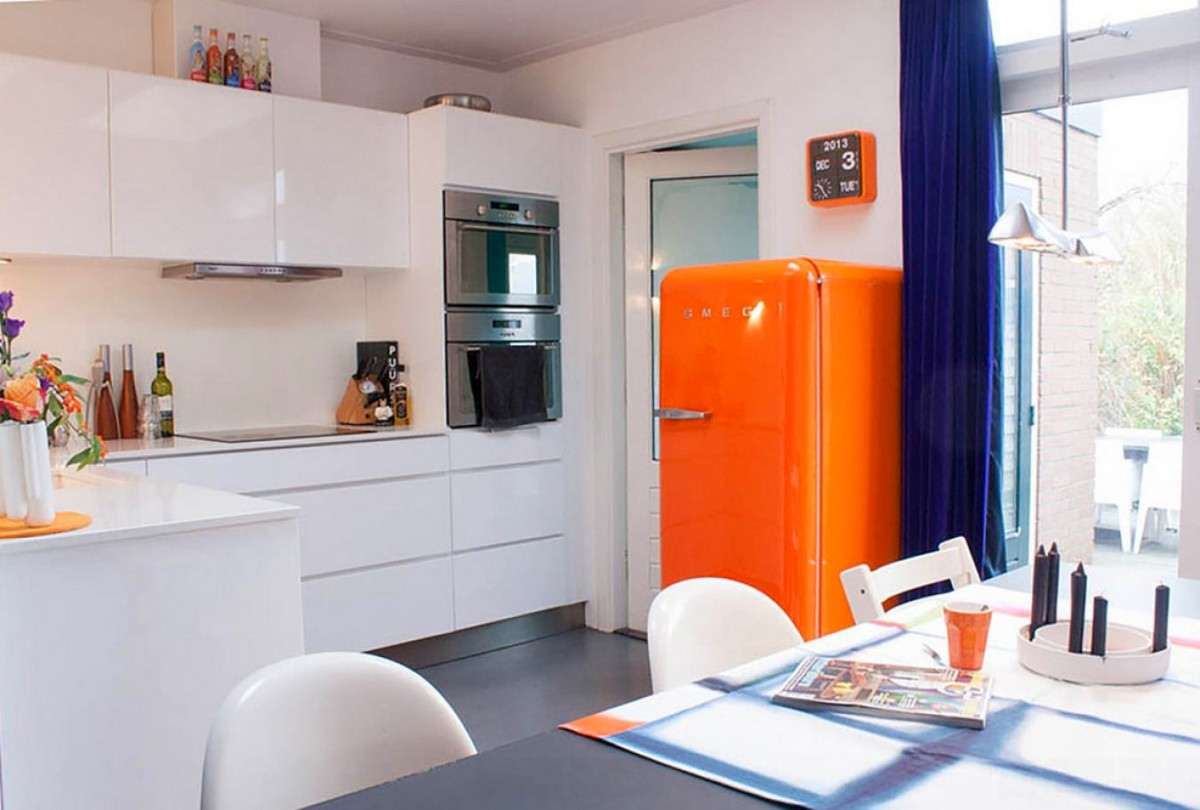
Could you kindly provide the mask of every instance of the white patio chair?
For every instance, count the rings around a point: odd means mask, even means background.
[[[1182,488],[1182,439],[1173,437],[1150,443],[1147,460],[1142,470],[1138,512],[1133,542],[1133,553],[1139,553],[1144,539],[1148,513],[1153,509],[1178,512],[1181,508]]]
[[[1106,505],[1114,506],[1117,510],[1120,538],[1123,551],[1129,553],[1132,548],[1132,530],[1133,508],[1130,478],[1133,467],[1131,462],[1125,458],[1124,439],[1106,435],[1095,440],[1095,467],[1094,502],[1097,508]]]
[[[844,591],[856,623],[878,619],[885,614],[883,602],[892,597],[924,586],[947,581],[956,589],[981,582],[965,537],[958,537],[939,543],[939,550],[897,561],[873,570],[865,564],[846,569],[840,575]]]
[[[772,599],[751,586],[733,580],[717,578],[695,578],[676,583],[661,591],[650,605],[647,629],[652,685],[655,693],[695,681],[802,643],[803,639],[790,618]]]
[[[201,810],[293,810],[472,755],[476,749],[457,715],[440,694],[415,672],[389,660],[360,653],[320,653],[288,659],[256,671],[235,687],[220,708],[211,730],[204,761]]]

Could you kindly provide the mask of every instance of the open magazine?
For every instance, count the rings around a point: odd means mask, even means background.
[[[853,712],[904,720],[911,720],[982,729],[986,721],[987,706],[992,686],[992,677],[979,672],[942,668],[928,668],[809,656],[802,660],[786,683],[773,697],[773,702],[796,708]]]

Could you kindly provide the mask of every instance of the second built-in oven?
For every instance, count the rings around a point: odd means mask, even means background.
[[[559,269],[558,203],[547,199],[460,190],[446,190],[444,194],[445,302],[448,307],[517,307],[554,308],[560,304]]]

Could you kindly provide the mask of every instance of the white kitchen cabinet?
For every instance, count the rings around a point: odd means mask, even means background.
[[[302,573],[305,577],[351,569],[449,553],[451,548],[449,479],[444,475],[357,485],[329,487],[267,496],[272,499],[299,506]]]
[[[204,84],[115,71],[110,73],[112,241],[113,256],[172,260],[218,260],[234,262],[274,262],[274,202],[272,120],[272,99],[269,95]]]
[[[434,108],[433,114],[445,115],[445,183],[449,185],[558,196],[562,182],[563,143],[560,126],[538,121],[452,107]]]
[[[450,557],[405,563],[306,580],[301,584],[304,616],[305,651],[309,653],[329,651],[365,651],[449,632],[453,629],[453,592]]]
[[[405,115],[278,96],[274,100],[274,128],[276,259],[282,263],[347,265],[365,267],[403,267],[409,264],[408,171],[407,125]]]
[[[568,604],[573,601],[574,579],[570,570],[570,548],[566,538],[561,536],[459,554],[453,556],[455,629],[465,628]]]
[[[148,459],[148,474],[153,477],[242,493],[264,493],[444,472],[448,465],[447,439],[441,436],[419,438],[349,442],[344,444],[322,444],[309,446]]]
[[[0,97],[3,101],[3,121],[0,125],[0,254],[110,255],[108,147],[108,87],[106,70],[0,53]]]
[[[524,426],[515,429],[499,431],[464,429],[450,431],[450,467],[454,470],[527,463],[563,458],[565,437],[561,421],[553,421]]]
[[[453,545],[455,552],[559,534],[565,531],[565,475],[562,462],[487,469],[453,473],[451,480],[454,530]]]

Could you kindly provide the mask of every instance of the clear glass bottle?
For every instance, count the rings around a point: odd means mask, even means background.
[[[259,38],[259,44],[257,66],[257,79],[258,89],[263,92],[272,92],[272,66],[269,54],[268,38],[264,36]]]
[[[215,84],[223,84],[224,80],[222,53],[218,41],[218,29],[212,28],[209,32],[209,43],[206,55],[206,62],[208,82]]]
[[[241,88],[251,90],[256,90],[257,86],[256,73],[257,75],[256,62],[253,51],[252,38],[250,34],[243,34],[241,53]]]
[[[402,364],[397,369],[398,373],[395,388],[392,394],[394,417],[394,424],[398,427],[406,427],[412,424],[411,401],[411,395],[406,366]]]
[[[223,75],[226,86],[241,87],[241,60],[236,49],[236,33],[230,31],[227,36],[227,44],[224,56]]]

